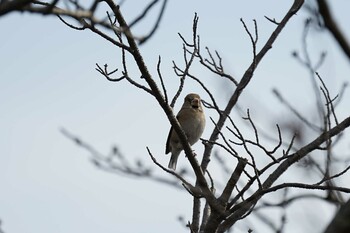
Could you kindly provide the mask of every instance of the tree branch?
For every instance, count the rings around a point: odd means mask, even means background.
[[[350,45],[347,41],[344,35],[338,26],[329,9],[329,8],[328,4],[326,0],[317,0],[320,15],[322,16],[324,23],[327,28],[332,34],[334,38],[342,49],[345,54],[348,58],[350,61]]]
[[[236,167],[227,183],[225,188],[220,197],[218,198],[219,202],[220,202],[226,205],[226,204],[231,196],[233,190],[236,185],[238,180],[240,177],[247,163],[247,160],[245,159],[239,159]]]
[[[166,114],[173,128],[178,135],[180,140],[182,144],[186,155],[195,173],[196,177],[199,182],[200,186],[199,186],[202,191],[204,196],[211,206],[213,208],[218,209],[219,207],[215,197],[210,191],[208,184],[200,167],[187,140],[187,138],[175,116],[170,106],[166,102],[157,85],[149,72],[141,54],[129,28],[125,20],[120,11],[119,7],[111,0],[104,0],[109,6],[112,10],[120,26],[124,29],[123,32],[127,39],[129,45],[131,49],[131,53],[141,73],[141,77],[147,82],[151,90],[153,95],[156,99]]]
[[[262,185],[263,189],[256,192],[244,201],[238,204],[229,210],[230,216],[221,224],[219,233],[225,231],[231,226],[238,220],[248,211],[253,207],[262,196],[264,194],[273,190],[274,189],[269,189],[278,178],[292,165],[310,153],[310,152],[319,148],[319,146],[330,138],[342,132],[342,131],[350,126],[350,116],[328,131],[321,134],[321,135],[311,142],[294,153],[287,159],[280,164],[269,176]],[[320,189],[326,190],[327,189],[335,189],[343,191],[350,192],[350,189],[342,188],[338,188],[326,186],[316,186]],[[274,190],[275,189],[282,186],[275,186]],[[306,188],[310,186],[305,185]],[[311,186],[316,187],[313,185],[309,185]]]
[[[233,108],[236,104],[241,94],[244,89],[249,83],[252,77],[257,66],[265,55],[271,49],[273,44],[291,17],[300,9],[304,2],[304,0],[295,0],[293,4],[290,9],[274,31],[266,43],[260,51],[256,56],[256,57],[251,64],[244,74],[241,80],[238,84],[236,89],[230,99],[224,111],[226,113],[221,115],[217,123],[218,128],[217,126],[213,131],[208,141],[215,141],[218,136],[220,131],[224,125],[228,116]],[[201,164],[202,171],[206,171],[206,169],[210,160],[211,153],[213,146],[212,144],[208,144],[205,148],[204,155]]]
[[[11,1],[1,1],[0,4],[0,16],[4,15],[10,12],[14,11],[23,7],[32,2],[34,1],[32,0],[13,0]]]

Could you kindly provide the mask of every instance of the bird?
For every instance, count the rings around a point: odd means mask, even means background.
[[[206,121],[205,116],[201,102],[201,99],[199,95],[194,93],[190,93],[184,98],[184,102],[181,108],[176,117],[187,137],[188,142],[191,146],[197,142],[201,136],[204,130]],[[182,144],[175,130],[171,127],[167,140],[165,154],[171,153],[171,157],[168,166],[169,169],[176,170],[177,161],[180,154],[183,149]]]

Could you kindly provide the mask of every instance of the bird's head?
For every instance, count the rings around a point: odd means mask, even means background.
[[[192,108],[197,109],[201,108],[201,99],[199,95],[194,93],[190,93],[192,94],[188,94],[185,98],[185,104],[187,104],[191,106]]]

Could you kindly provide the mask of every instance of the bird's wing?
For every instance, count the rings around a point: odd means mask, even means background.
[[[166,144],[166,147],[165,154],[169,154],[167,153],[171,152],[171,147],[170,142],[171,134],[172,136],[173,127],[171,126],[168,136]],[[179,117],[179,113],[176,117],[178,121],[180,121]]]
[[[165,154],[169,154],[167,153],[171,152],[170,144],[170,140],[173,128],[172,126],[169,132],[166,144],[166,147]]]

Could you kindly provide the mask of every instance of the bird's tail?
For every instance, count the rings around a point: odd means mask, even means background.
[[[171,156],[168,166],[169,169],[176,170],[177,162],[180,152],[179,153],[175,152],[177,153],[172,153]]]

